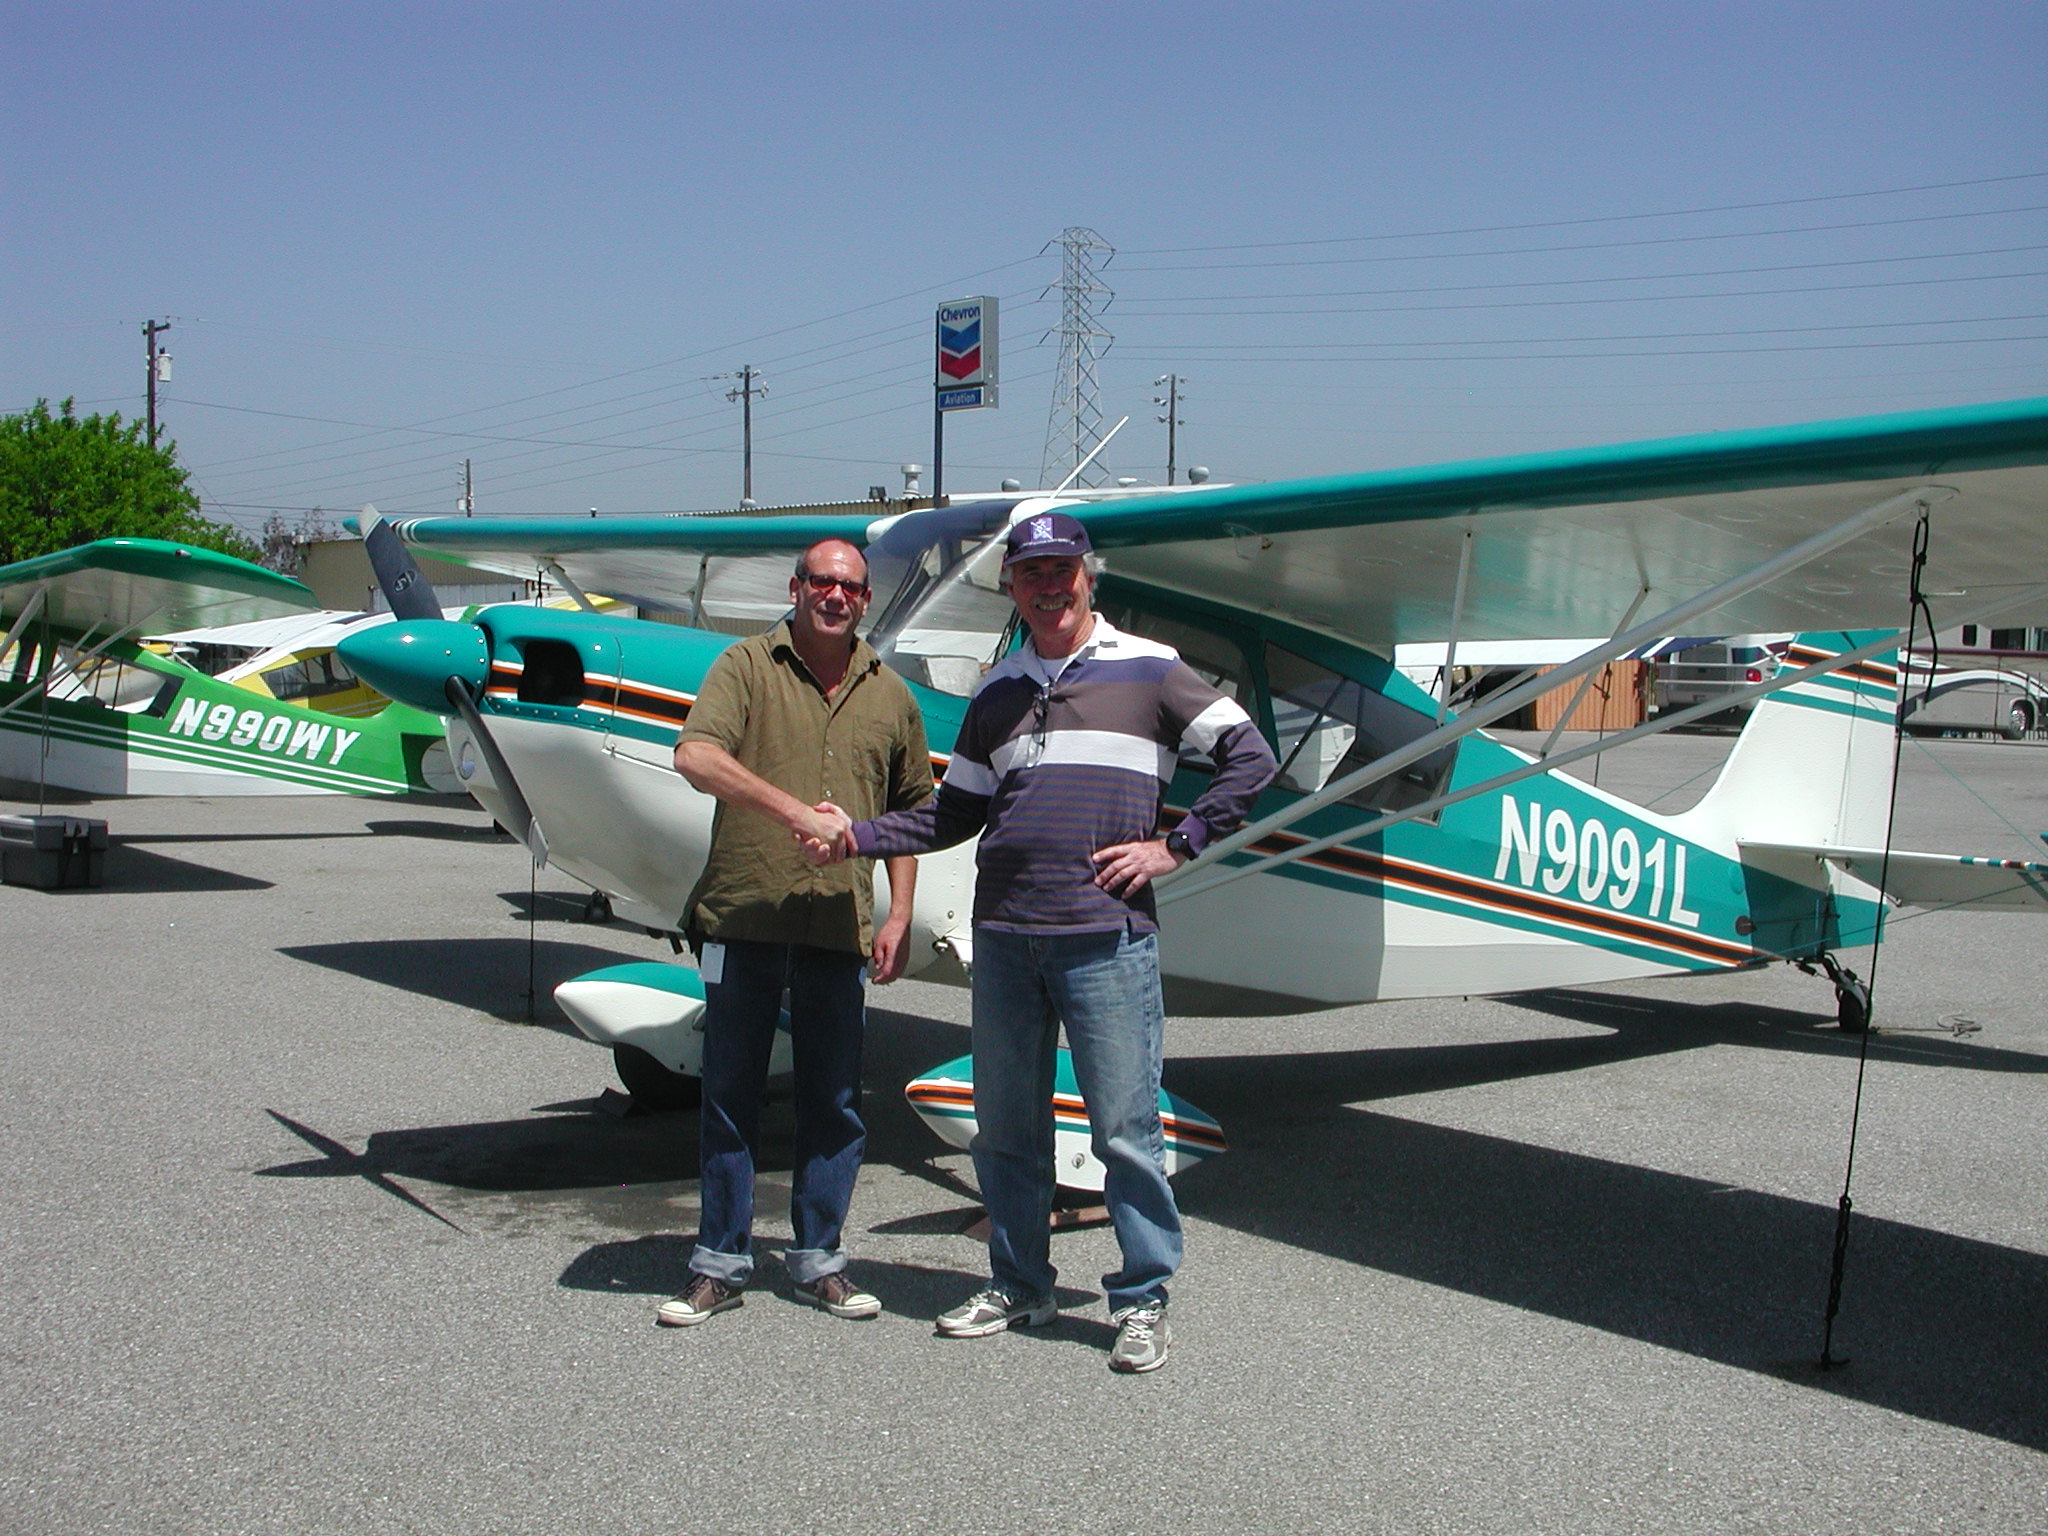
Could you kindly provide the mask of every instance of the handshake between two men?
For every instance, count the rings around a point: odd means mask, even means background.
[[[818,868],[856,856],[852,819],[840,806],[824,800],[812,808],[808,828],[791,833],[799,842],[807,861]]]
[[[1153,880],[1179,867],[1185,859],[1170,848],[1165,838],[1125,842],[1099,850],[1091,856],[1097,868],[1094,884],[1108,892],[1129,898]],[[793,832],[807,861],[820,868],[858,855],[851,818],[840,806],[825,800],[812,808],[806,829]]]

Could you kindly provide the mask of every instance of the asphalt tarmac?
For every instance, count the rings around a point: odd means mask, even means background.
[[[873,993],[867,1075],[870,1147],[848,1234],[855,1276],[885,1301],[880,1319],[844,1323],[794,1301],[777,1257],[787,1238],[788,1103],[770,1110],[757,1283],[743,1308],[692,1330],[657,1330],[652,1307],[681,1285],[696,1217],[694,1116],[596,1113],[610,1063],[552,1008],[552,985],[603,963],[666,953],[634,928],[578,922],[582,890],[529,862],[466,803],[301,798],[67,803],[112,825],[104,890],[0,890],[0,1531],[15,1533],[1021,1532],[2015,1533],[2048,1531],[2048,946],[2037,918],[1940,914],[1896,922],[1877,976],[1833,1369],[1819,1369],[1830,1257],[1858,1087],[1859,1042],[1836,1031],[1828,985],[1785,969],[1478,1000],[1391,1004],[1278,1020],[1174,1019],[1167,1081],[1223,1121],[1233,1150],[1177,1181],[1189,1231],[1168,1367],[1140,1379],[1112,1375],[1098,1277],[1115,1262],[1104,1230],[1057,1237],[1064,1316],[1050,1328],[967,1342],[934,1338],[930,1320],[982,1277],[970,1168],[910,1115],[901,1083],[966,1048],[964,995],[911,982]],[[1951,741],[1907,748],[1898,845],[2024,857],[2048,823],[2048,750]],[[1676,808],[1703,789],[1726,738],[1672,737],[1605,760],[1603,784]]]

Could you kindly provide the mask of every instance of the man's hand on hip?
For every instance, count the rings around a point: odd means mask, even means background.
[[[1151,881],[1179,867],[1182,860],[1168,849],[1163,838],[1118,844],[1098,851],[1092,856],[1097,868],[1094,884],[1110,893],[1126,897],[1133,896]]]

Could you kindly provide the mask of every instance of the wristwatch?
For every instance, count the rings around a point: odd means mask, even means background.
[[[1164,842],[1167,851],[1184,863],[1195,856],[1188,836],[1185,831],[1176,828],[1165,835]]]

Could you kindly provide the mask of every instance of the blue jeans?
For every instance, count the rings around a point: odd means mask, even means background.
[[[847,1265],[839,1242],[864,1149],[865,1131],[859,1110],[864,1019],[863,997],[864,959],[857,953],[759,941],[713,941],[726,943],[722,979],[705,985],[705,1034],[700,1134],[702,1215],[690,1269],[739,1287],[748,1283],[754,1266],[750,1246],[760,1113],[784,988],[789,991],[795,1098],[794,1165],[791,1210],[793,1245],[786,1253],[787,1269],[797,1283],[809,1284]]]
[[[1059,1025],[1064,1022],[1077,1080],[1092,1123],[1092,1148],[1107,1170],[1105,1197],[1122,1252],[1123,1268],[1102,1280],[1111,1310],[1163,1302],[1184,1250],[1180,1219],[1164,1169],[1164,1139],[1158,1110],[1164,1018],[1155,934],[1135,938],[1123,931],[1036,936],[983,928],[974,935],[972,1044],[977,1131],[970,1149],[991,1226],[991,1272],[996,1284],[1016,1296],[1050,1294],[1056,1272],[1050,1261],[1049,1221],[1054,1191],[1054,1125],[1051,1106]]]

